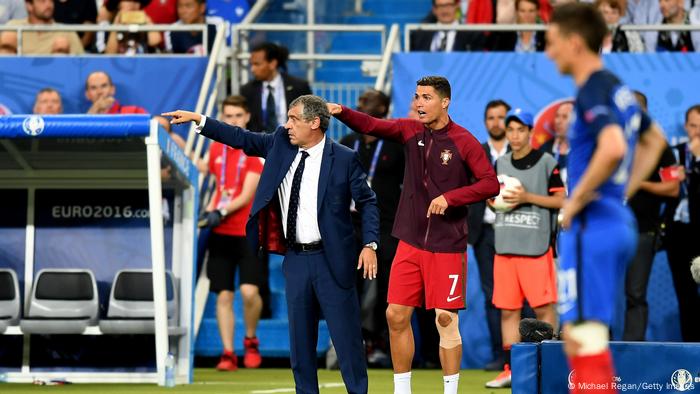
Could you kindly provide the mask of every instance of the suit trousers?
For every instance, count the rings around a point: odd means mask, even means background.
[[[298,252],[289,250],[286,255],[283,264],[283,270],[286,281],[286,294],[288,311],[291,357],[291,365],[298,394],[319,394],[317,371],[317,358],[318,326],[321,312],[325,317],[338,358],[340,370],[348,393],[355,394],[366,394],[368,389],[367,368],[361,330],[360,309],[356,287],[344,288],[338,285],[330,270],[324,251]]]
[[[625,282],[626,307],[623,338],[624,341],[644,341],[648,319],[647,289],[648,285],[656,249],[655,246],[656,234],[652,233],[640,233],[639,235],[636,255],[628,267]]]
[[[494,275],[495,235],[492,224],[483,223],[481,234],[473,246],[478,266],[482,290],[485,297],[485,309],[488,327],[491,338],[493,357],[494,360],[499,360],[503,358],[502,340],[501,331],[501,314],[499,309],[495,307],[493,303]]]

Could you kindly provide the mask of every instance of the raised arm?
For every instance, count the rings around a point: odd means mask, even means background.
[[[330,113],[354,131],[359,133],[372,135],[380,138],[393,140],[404,144],[407,138],[403,135],[402,131],[409,131],[407,130],[402,130],[401,124],[402,120],[387,120],[379,119],[341,105],[328,102],[327,106]]]
[[[241,128],[229,125],[193,112],[178,110],[170,112],[163,113],[162,116],[172,117],[171,124],[181,124],[193,121],[197,126],[196,131],[204,136],[232,147],[241,149],[249,156],[266,157],[273,144],[274,138],[274,134],[251,132]]]

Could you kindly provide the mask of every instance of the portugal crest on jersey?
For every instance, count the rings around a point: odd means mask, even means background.
[[[450,150],[446,149],[442,151],[440,155],[440,159],[442,160],[442,165],[448,165],[448,164],[452,157],[452,153]]]

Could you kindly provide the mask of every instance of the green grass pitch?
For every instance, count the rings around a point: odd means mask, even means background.
[[[219,372],[212,369],[195,369],[194,384],[180,386],[173,388],[162,388],[154,385],[138,384],[75,384],[59,386],[42,386],[27,384],[0,384],[0,394],[21,393],[84,393],[107,394],[127,393],[131,394],[150,393],[197,394],[201,393],[214,394],[261,394],[294,393],[293,377],[290,369],[257,369],[253,370],[243,369],[230,373]],[[494,377],[496,373],[477,370],[461,370],[459,393],[488,393],[503,394],[510,393],[510,389],[500,389],[496,390],[484,388],[484,383]],[[440,370],[414,370],[412,377],[413,394],[442,394],[443,388]],[[391,370],[373,369],[369,371],[369,393],[389,394],[393,393],[393,378]],[[339,371],[319,370],[320,394],[340,394],[345,392]]]

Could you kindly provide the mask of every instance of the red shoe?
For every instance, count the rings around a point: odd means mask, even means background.
[[[220,359],[219,363],[217,364],[216,369],[220,371],[237,371],[238,367],[237,362],[237,357],[234,353],[231,357],[231,355],[223,354]]]
[[[257,337],[249,338],[246,337],[244,340],[244,345],[245,351],[243,363],[246,368],[258,368],[261,364],[262,358],[258,349],[259,347],[259,341]]]

